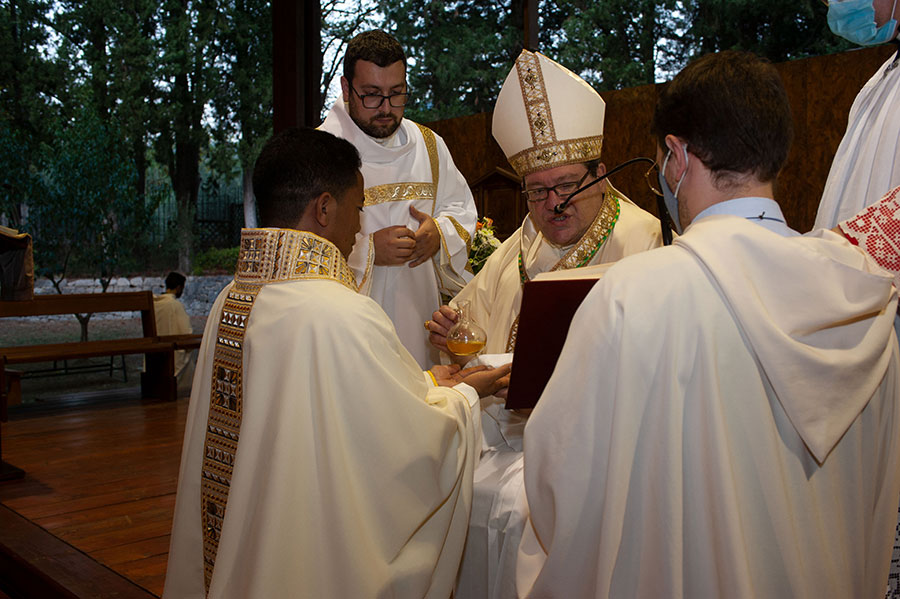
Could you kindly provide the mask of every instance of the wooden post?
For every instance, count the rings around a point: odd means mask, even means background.
[[[320,84],[322,67],[321,48],[321,8],[319,0],[273,0],[272,6],[273,48],[273,105],[274,117],[273,128],[276,133],[286,128],[296,126],[319,126],[321,119],[321,97]]]
[[[524,13],[523,17],[524,29],[524,35],[523,42],[526,49],[533,51],[537,51],[539,46],[538,35],[538,0],[525,0],[523,4]]]

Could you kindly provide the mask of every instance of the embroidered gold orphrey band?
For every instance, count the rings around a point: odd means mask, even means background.
[[[542,72],[537,54],[530,52],[523,52],[516,62],[516,67],[532,138],[533,146],[541,146],[556,141],[556,137],[550,108]]]
[[[551,268],[547,272],[577,268],[586,265],[594,256],[608,239],[617,223],[620,212],[620,193],[608,184],[603,203],[590,228],[578,243],[568,252]],[[518,314],[512,324],[508,335],[506,351],[510,352],[514,351],[519,320]],[[526,280],[530,280],[525,270],[523,253],[520,249],[519,259],[521,272]]]
[[[586,162],[599,158],[601,154],[603,135],[558,141],[556,141],[540,146],[535,146],[522,151],[509,158],[510,163],[518,175],[523,177],[529,174],[555,167]]]
[[[235,283],[229,292],[219,317],[213,361],[212,381],[201,477],[201,511],[204,546],[203,551],[205,587],[208,592],[215,563],[222,526],[224,520],[242,420],[243,396],[242,350],[246,326],[256,297],[265,284],[276,281],[314,279],[328,279],[337,281],[353,290],[357,289],[353,274],[339,250],[329,241],[311,233],[285,229],[243,229]]]
[[[411,200],[423,200],[432,202],[431,214],[433,214],[439,179],[439,162],[435,134],[430,129],[416,123],[423,136],[430,164],[432,179],[431,183],[421,182],[402,182],[379,185],[364,189],[365,200],[364,205],[370,206],[388,202]]]
[[[458,273],[455,270],[452,263],[448,262],[445,266],[441,266],[441,261],[440,252],[436,252],[431,258],[441,295],[449,295],[448,300],[457,294],[465,285],[465,279]],[[451,216],[445,216],[454,226],[457,232],[466,244],[466,256],[470,250],[470,237],[467,231]],[[443,230],[434,218],[432,219],[440,238],[440,246],[443,250],[443,254],[449,256],[450,252],[447,245]],[[471,270],[467,261],[466,266],[464,270]],[[448,279],[452,284],[448,285]]]
[[[439,183],[439,172],[440,168],[437,151],[436,137],[433,131],[423,125],[416,123],[416,124],[423,136],[430,163],[432,175],[432,181],[436,191]]]
[[[466,229],[452,216],[445,217],[450,221],[459,235],[464,241],[466,245],[466,250],[467,256],[471,249],[471,239],[470,235]]]
[[[511,156],[508,160],[519,176],[523,176],[557,166],[586,162],[600,157],[602,142],[602,135],[562,140],[558,140],[538,55],[524,50],[516,62],[516,68],[532,138],[532,146]]]

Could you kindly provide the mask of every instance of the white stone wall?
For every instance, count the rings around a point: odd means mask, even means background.
[[[215,275],[213,276],[188,276],[184,293],[180,299],[184,303],[187,313],[191,316],[206,316],[219,292],[233,279],[233,275]],[[157,294],[164,292],[164,277],[135,277],[129,278],[122,277],[113,279],[106,292],[119,292],[149,290]],[[61,286],[63,293],[102,293],[102,288],[98,279],[66,279]],[[58,293],[48,279],[40,278],[35,283],[35,294]],[[122,318],[122,313],[103,314],[99,312],[91,318]],[[140,315],[135,313],[135,317]]]

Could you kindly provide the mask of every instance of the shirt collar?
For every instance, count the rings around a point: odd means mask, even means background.
[[[713,204],[702,211],[693,219],[692,223],[709,216],[718,215],[730,215],[742,217],[782,236],[795,236],[799,234],[788,226],[779,205],[772,198],[756,197],[742,197]]]

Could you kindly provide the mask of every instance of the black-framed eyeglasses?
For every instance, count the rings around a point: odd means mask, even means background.
[[[409,92],[399,93],[393,93],[388,95],[376,94],[359,94],[351,84],[350,88],[360,99],[364,107],[370,109],[375,109],[380,108],[386,99],[391,107],[403,107],[408,103]]]
[[[540,202],[545,201],[552,190],[561,200],[565,200],[576,192],[584,181],[591,173],[589,171],[576,182],[564,182],[551,187],[547,187],[522,190],[523,195],[528,202]]]

